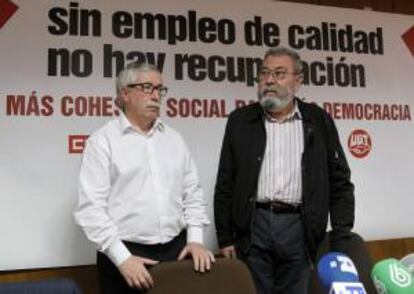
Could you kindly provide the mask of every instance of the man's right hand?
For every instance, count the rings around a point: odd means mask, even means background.
[[[229,258],[237,258],[236,250],[234,245],[229,245],[231,246],[224,247],[220,249],[220,252],[224,257]]]
[[[153,287],[153,281],[151,276],[147,270],[145,265],[154,265],[160,263],[154,260],[131,255],[129,258],[119,265],[119,270],[129,286],[129,287],[133,288],[144,289],[149,289]]]

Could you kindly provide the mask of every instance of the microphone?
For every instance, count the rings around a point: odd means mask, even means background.
[[[371,277],[373,281],[374,285],[376,289],[378,294],[410,294],[414,293],[414,283],[412,275],[406,266],[396,259],[390,258],[377,262],[374,267],[371,273]]]
[[[401,263],[406,266],[411,273],[414,274],[414,253],[412,253],[407,255],[400,260]]]
[[[317,267],[318,275],[323,286],[327,289],[329,289],[329,294],[366,294],[363,284],[359,282],[359,276],[356,267],[350,258],[342,253],[336,252],[332,252],[323,256],[320,260]]]

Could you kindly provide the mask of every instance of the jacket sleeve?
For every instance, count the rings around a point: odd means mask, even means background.
[[[330,218],[332,230],[331,237],[331,250],[342,251],[346,246],[347,240],[351,237],[350,232],[354,225],[355,209],[354,186],[350,179],[351,175],[350,169],[346,159],[345,154],[341,145],[337,129],[332,118],[326,113],[326,121],[328,128],[328,149],[329,171],[330,195]]]
[[[222,248],[234,244],[232,217],[232,207],[235,176],[235,163],[232,150],[232,117],[230,116],[227,123],[223,140],[219,164],[216,182],[214,198],[214,213],[217,236],[219,247]]]

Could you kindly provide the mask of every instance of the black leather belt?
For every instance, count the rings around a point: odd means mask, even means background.
[[[278,201],[274,201],[270,202],[256,202],[255,205],[256,208],[268,210],[272,211],[274,213],[300,213],[300,205],[295,206],[295,205]]]

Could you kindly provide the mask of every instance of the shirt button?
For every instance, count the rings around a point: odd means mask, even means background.
[[[263,158],[259,156],[258,158],[257,156],[257,160],[259,163],[262,159]]]

